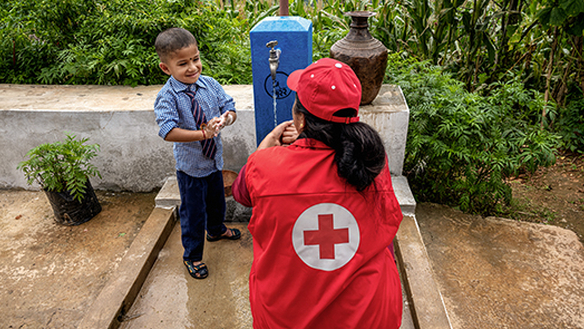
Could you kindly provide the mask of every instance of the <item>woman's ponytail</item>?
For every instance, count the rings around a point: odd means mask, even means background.
[[[334,149],[335,153],[334,159],[337,165],[339,176],[344,178],[359,191],[363,190],[373,183],[385,165],[386,158],[384,146],[380,136],[373,128],[365,123],[359,122],[350,124],[340,123],[335,123],[323,120],[309,113],[302,105],[297,98],[296,101],[294,111],[304,114],[305,120],[305,127],[299,138],[312,138],[320,141]]]
[[[365,189],[372,183],[382,170],[385,164],[385,151],[382,140],[376,131],[371,127],[364,123],[359,122],[351,124],[333,124],[340,125],[341,133],[337,142],[330,146],[335,150],[335,158],[338,168],[338,172],[340,176],[346,178],[349,183],[354,186],[360,191]]]

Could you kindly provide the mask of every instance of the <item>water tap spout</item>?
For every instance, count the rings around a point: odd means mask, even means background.
[[[279,66],[279,59],[281,51],[280,49],[275,49],[274,47],[278,44],[277,40],[274,40],[267,43],[265,47],[271,48],[269,52],[270,52],[269,57],[269,64],[271,76],[273,80],[276,80],[276,76],[277,70]]]

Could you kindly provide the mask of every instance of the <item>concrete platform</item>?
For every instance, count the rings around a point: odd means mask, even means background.
[[[161,250],[157,247],[161,240],[153,237],[137,239],[135,251],[126,255],[114,280],[105,288],[83,320],[81,328],[105,327],[110,328],[138,328],[164,326],[178,327],[203,326],[223,328],[250,328],[252,322],[248,299],[249,295],[247,281],[253,255],[251,237],[246,227],[252,210],[239,212],[242,216],[231,217],[232,221],[227,226],[240,228],[244,235],[240,241],[221,241],[217,243],[206,243],[204,259],[210,270],[211,275],[208,279],[199,281],[191,278],[181,262],[182,248],[180,240],[180,226],[174,224],[175,212],[181,202],[175,178],[170,176],[156,198],[157,212],[165,211],[161,219],[156,219],[151,229],[144,232],[148,236],[150,231],[165,235],[170,225],[175,227]],[[392,180],[400,204],[407,212],[395,242],[404,297],[403,328],[451,328],[442,297],[434,280],[429,260],[414,216],[415,202],[404,177],[397,177]],[[141,248],[145,241],[151,241],[146,243],[148,252]],[[141,286],[140,292],[136,292],[136,286]],[[152,266],[152,258],[157,258],[156,262]],[[213,305],[222,305],[219,309]],[[137,255],[140,261],[136,262]]]
[[[417,206],[416,214],[437,284],[444,298],[453,328],[491,329],[496,328],[518,329],[533,328],[584,328],[584,247],[574,232],[552,225],[536,224],[501,218],[469,215],[442,205],[423,204]]]
[[[68,131],[80,137],[89,137],[91,143],[101,144],[101,152],[94,162],[104,177],[93,180],[96,189],[147,191],[162,186],[164,178],[174,175],[174,162],[172,156],[172,144],[162,141],[157,135],[152,106],[159,86],[140,87],[0,85],[0,120],[6,124],[0,129],[0,147],[6,151],[0,161],[0,188],[28,187],[22,174],[15,169],[28,150],[38,144],[63,139],[63,131]],[[170,180],[162,189],[156,201],[159,206],[145,224],[148,229],[141,232],[122,261],[114,279],[110,280],[82,321],[80,328],[115,328],[128,316],[128,312],[170,232],[179,200],[177,187]],[[397,196],[409,223],[415,227],[415,202],[404,177],[399,176],[402,170],[409,117],[409,110],[399,86],[384,85],[371,105],[360,107],[362,121],[372,125],[380,134],[385,144]],[[234,97],[238,114],[238,122],[221,133],[225,147],[225,169],[238,171],[255,148],[252,86],[225,86],[226,92]],[[417,319],[417,314],[432,318],[447,318],[439,291],[426,294],[411,293],[415,291],[426,291],[435,285],[423,283],[426,289],[405,287],[408,297],[406,306],[425,305],[418,297],[437,307],[426,310],[412,310],[412,319],[405,322],[424,328],[424,322]],[[411,259],[401,267],[403,281],[410,284],[417,271],[431,273],[426,253],[410,253]],[[396,243],[408,242],[396,247],[397,252],[407,254],[407,249],[415,245],[418,250],[424,250],[421,234],[416,229],[407,231],[399,230]],[[251,215],[251,209],[241,206],[228,197],[227,221],[246,222]],[[432,280],[432,276],[425,275],[425,280]]]

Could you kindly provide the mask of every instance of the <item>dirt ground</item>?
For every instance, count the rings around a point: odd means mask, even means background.
[[[452,323],[453,328],[518,328],[584,328],[584,249],[582,245],[584,232],[584,157],[573,155],[560,155],[555,166],[540,169],[533,175],[523,175],[508,181],[513,191],[514,202],[510,208],[510,219],[470,215],[442,205],[423,203],[417,204],[416,215],[425,244]]]
[[[51,206],[43,191],[0,190],[0,283],[0,328],[75,328],[120,262],[133,240],[152,211],[156,193],[119,193],[95,191],[102,206],[102,211],[88,222],[77,226],[63,226],[55,223]]]
[[[580,241],[584,243],[584,155],[568,154],[558,156],[556,164],[548,168],[541,168],[533,175],[522,175],[509,181],[513,191],[514,202],[510,218],[530,222],[554,225],[574,231],[578,236]]]

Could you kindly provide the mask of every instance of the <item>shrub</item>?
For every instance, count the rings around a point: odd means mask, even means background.
[[[511,189],[505,182],[506,177],[516,174],[519,170],[534,171],[539,166],[552,164],[555,160],[554,153],[557,137],[539,127],[538,120],[544,103],[538,93],[523,89],[518,82],[501,83],[493,87],[489,97],[466,91],[463,84],[442,71],[440,67],[410,59],[402,60],[397,54],[391,54],[388,66],[388,81],[400,85],[410,108],[410,117],[404,171],[409,180],[417,200],[441,203],[457,207],[466,212],[485,214],[492,214],[511,201]]]
[[[555,124],[556,129],[561,136],[560,143],[562,149],[577,153],[584,154],[584,97],[570,101],[566,107],[562,108],[558,111],[558,118]]]
[[[91,162],[99,150],[99,144],[85,145],[89,138],[84,138],[80,140],[76,140],[76,136],[67,133],[65,142],[45,143],[31,149],[27,154],[28,160],[22,161],[18,166],[24,173],[27,179],[28,184],[32,184],[36,181],[45,190],[55,192],[63,192],[68,191],[77,200],[81,202],[85,191],[88,178],[93,176],[97,176],[101,178],[100,172]]]
[[[200,44],[200,51],[207,74],[215,76],[221,83],[251,83],[251,64],[247,20],[238,16],[236,12],[217,9],[214,4],[207,1],[179,0],[175,1],[157,0],[112,0],[108,2],[71,0],[44,0],[37,2],[9,0],[0,7],[0,83],[61,84],[145,85],[165,83],[167,77],[158,67],[158,59],[154,49],[154,41],[159,32],[171,27],[182,27],[194,33]]]

